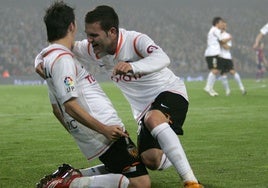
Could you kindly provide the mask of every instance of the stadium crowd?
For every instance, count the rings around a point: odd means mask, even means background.
[[[229,24],[229,31],[233,37],[233,50],[232,48],[233,59],[237,70],[243,73],[254,75],[256,70],[255,59],[255,53],[252,47],[255,37],[261,27],[267,22],[268,14],[266,7],[259,3],[249,1],[236,0],[240,2],[239,6],[226,3],[218,4],[208,0],[197,2],[193,0],[179,2],[175,0],[166,2],[164,6],[160,0],[136,1],[117,0],[103,1],[90,0],[92,1],[71,1],[76,8],[77,22],[79,27],[78,40],[85,38],[84,29],[84,15],[88,9],[101,3],[111,4],[117,11],[121,19],[120,27],[123,27],[146,33],[165,50],[172,60],[171,68],[176,74],[191,75],[207,72],[207,66],[205,62],[204,53],[206,46],[206,36],[214,16],[220,16],[227,20]],[[0,25],[1,29],[0,36],[1,40],[0,47],[0,74],[7,70],[11,76],[30,75],[34,74],[33,63],[35,54],[48,44],[45,40],[46,31],[42,21],[42,16],[46,7],[44,3],[40,5],[36,3],[30,6],[13,4],[11,0],[8,5],[3,4],[0,8],[0,14],[1,18]],[[95,67],[93,71],[98,71]]]

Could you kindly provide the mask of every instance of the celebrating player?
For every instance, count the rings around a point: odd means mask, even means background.
[[[150,181],[147,170],[136,154],[128,151],[128,145],[133,143],[127,134],[124,126],[113,107],[111,102],[105,94],[93,76],[86,71],[77,60],[71,50],[77,29],[75,19],[74,10],[63,2],[60,2],[56,2],[47,9],[44,17],[44,21],[46,26],[49,46],[43,49],[37,56],[35,62],[36,67],[43,68],[38,73],[46,79],[49,91],[49,97],[55,115],[73,137],[81,150],[88,160],[92,160],[98,157],[103,163],[107,171],[114,174],[109,174],[101,176],[107,178],[89,177],[82,177],[82,174],[73,169],[69,169],[60,174],[55,177],[49,176],[41,184],[42,187],[70,188],[79,187],[107,187],[114,188],[118,187],[139,188],[150,188]],[[127,179],[120,174],[122,174],[129,178],[129,184]]]
[[[217,96],[218,94],[213,88],[214,84],[216,80],[216,76],[221,68],[220,66],[219,57],[221,50],[221,44],[223,44],[231,40],[231,36],[228,38],[223,40],[221,37],[221,32],[223,25],[223,19],[220,17],[215,17],[212,22],[212,26],[209,31],[207,37],[207,47],[205,51],[205,56],[209,71],[205,88],[203,89],[211,96]]]
[[[142,160],[148,168],[154,170],[167,168],[172,164],[176,169],[178,173],[183,180],[185,188],[199,188],[203,187],[196,178],[188,161],[177,134],[182,135],[183,133],[182,127],[188,110],[188,98],[186,89],[183,81],[167,68],[170,62],[169,58],[163,50],[147,35],[134,31],[128,31],[119,27],[119,21],[118,16],[112,7],[102,5],[87,13],[85,17],[85,31],[87,35],[87,40],[76,42],[74,46],[73,51],[81,61],[88,62],[89,58],[93,59],[108,71],[113,81],[121,90],[131,106],[133,114],[139,125],[138,143],[138,147]]]
[[[230,95],[231,90],[230,89],[227,77],[227,73],[229,73],[233,75],[235,80],[237,83],[243,95],[247,94],[246,93],[246,91],[242,82],[240,76],[238,72],[234,70],[234,65],[232,60],[232,56],[230,50],[232,46],[232,41],[230,40],[227,42],[222,44],[221,47],[221,51],[219,56],[219,60],[222,65],[221,66],[221,79],[227,96]],[[232,36],[226,31],[227,27],[227,24],[224,20],[222,30],[221,37],[224,41],[224,39],[228,39]]]

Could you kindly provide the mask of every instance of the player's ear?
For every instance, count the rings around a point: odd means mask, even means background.
[[[68,31],[71,32],[76,32],[76,22],[72,22],[69,26]]]
[[[117,37],[117,29],[115,27],[111,27],[109,31],[108,30],[108,35],[112,37]]]

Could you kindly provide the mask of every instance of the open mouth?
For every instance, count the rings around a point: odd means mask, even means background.
[[[99,46],[99,45],[95,43],[96,44],[92,44],[93,48],[95,48]]]

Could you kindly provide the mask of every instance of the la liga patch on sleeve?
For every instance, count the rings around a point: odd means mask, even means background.
[[[64,83],[66,90],[67,93],[75,90],[74,83],[74,81],[72,77],[68,76],[67,75],[64,79]]]

